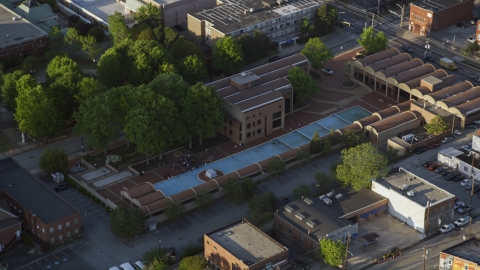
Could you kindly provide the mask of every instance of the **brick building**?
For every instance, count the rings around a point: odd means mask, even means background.
[[[285,121],[285,116],[293,112],[293,94],[294,90],[286,77],[290,68],[297,67],[301,68],[308,73],[309,65],[307,58],[302,54],[297,54],[274,62],[214,82],[206,85],[215,87],[220,98],[224,99],[224,106],[227,112],[225,126],[223,133],[234,142],[246,144],[262,137],[268,136],[274,131],[284,127]]]
[[[7,248],[12,244],[14,240],[20,237],[21,229],[21,223],[19,219],[14,214],[10,212],[10,208],[7,203],[6,199],[1,199],[0,202],[0,252],[4,251]]]
[[[327,205],[323,200],[309,198],[299,199],[288,203],[284,206],[276,211],[274,215],[274,229],[281,238],[305,251],[313,251],[317,250],[319,241],[324,238],[346,242],[349,233],[353,237],[358,237],[358,227],[362,220],[367,219],[371,219],[387,210],[388,199],[367,189],[356,191],[352,189],[337,189],[331,196],[325,195],[331,203]]]
[[[417,1],[410,4],[409,30],[420,35],[428,35],[429,33],[444,29],[460,22],[466,21],[472,17],[474,6],[474,0],[436,0],[434,1]]]
[[[480,245],[480,240],[477,238],[472,238],[458,244],[444,250],[440,252],[438,269],[443,270],[454,270],[458,269],[465,270],[475,270],[480,268],[480,249],[478,248]]]
[[[213,231],[204,235],[204,254],[206,259],[218,269],[229,270],[248,270],[277,269],[288,262],[288,249],[284,247],[280,244],[247,221],[243,219]]]
[[[22,168],[11,158],[0,160],[0,200],[5,198],[13,214],[21,217],[22,221],[22,226],[31,230],[32,234],[43,241],[53,244],[61,243],[81,233],[81,215],[79,211],[56,193],[49,187],[33,176],[27,171]]]
[[[383,178],[372,181],[372,191],[388,198],[388,212],[400,220],[422,233],[431,233],[437,231],[440,226],[450,223],[454,221],[454,206],[455,196],[447,191],[442,189],[412,173],[402,168],[398,172]]]
[[[2,37],[0,40],[0,60],[11,58],[18,58],[21,60],[29,56],[41,56],[48,48],[49,38],[48,33],[32,23],[28,21],[2,4],[0,4],[0,36]]]
[[[240,2],[227,0],[214,8],[201,10],[187,15],[188,29],[194,36],[194,42],[200,44],[207,44],[213,47],[217,40],[225,36],[230,36],[237,38],[245,34],[252,34],[255,29],[259,29],[270,38],[272,42],[277,42],[280,47],[284,44],[295,43],[301,32],[301,23],[303,18],[307,18],[314,25],[314,15],[317,9],[320,5],[320,2],[312,0],[299,1],[277,0],[267,0],[263,1],[259,0],[248,0]]]

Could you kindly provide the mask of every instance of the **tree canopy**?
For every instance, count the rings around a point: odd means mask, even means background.
[[[169,49],[172,55],[175,59],[181,60],[187,57],[188,56],[196,56],[201,60],[203,61],[205,57],[203,50],[198,46],[194,43],[188,40],[183,36],[181,36],[176,40],[172,42],[170,49]]]
[[[214,65],[216,69],[221,70],[225,74],[229,74],[242,68],[244,63],[244,58],[241,45],[233,38],[230,36],[226,36],[217,41],[215,45],[214,52]]]
[[[304,17],[301,22],[301,26],[302,40],[310,34],[314,29],[314,25],[310,23],[310,22],[307,17]]]
[[[150,3],[145,4],[147,5],[143,5],[137,9],[137,10],[134,14],[134,20],[139,24],[146,22],[150,25],[159,25],[163,24],[163,16],[162,12],[159,8],[154,5]]]
[[[437,115],[428,123],[429,124],[424,125],[425,130],[428,135],[438,135],[448,130],[450,126],[441,116]]]
[[[128,208],[122,205],[119,205],[110,213],[112,229],[114,233],[122,237],[130,238],[134,236],[139,234],[145,230],[145,224],[144,215],[141,209],[134,207]]]
[[[313,67],[316,73],[320,69],[324,67],[324,63],[329,62],[333,59],[334,56],[331,50],[327,48],[325,44],[317,37],[315,38],[310,38],[301,52],[307,57],[312,67]]]
[[[242,180],[234,179],[235,178],[230,178],[226,182],[225,181],[224,188],[227,193],[227,197],[231,202],[235,203],[239,203],[243,201],[252,196],[253,196],[254,192],[256,189],[256,183],[251,180],[250,178],[246,178]]]
[[[310,188],[307,184],[303,183],[297,183],[297,184],[293,190],[292,193],[292,197],[296,199],[301,198],[304,196],[306,197],[310,195]]]
[[[361,141],[361,138],[357,131],[353,129],[348,129],[344,131],[343,130],[341,139],[343,143],[349,146],[354,146],[358,145]]]
[[[377,33],[376,34],[373,27],[369,27],[369,28],[364,29],[360,37],[357,41],[360,45],[364,47],[367,53],[368,54],[372,54],[386,49],[388,44],[388,39],[381,30]]]
[[[11,111],[15,111],[17,106],[16,102],[16,98],[18,95],[18,93],[16,85],[17,82],[24,74],[22,70],[17,70],[3,75],[3,83],[1,87],[1,92],[3,100],[3,101],[6,105],[7,109]]]
[[[315,25],[320,35],[322,35],[330,33],[334,31],[335,27],[335,26],[338,22],[338,11],[333,6],[329,5],[321,5],[317,10],[315,15],[316,25]]]
[[[206,259],[199,256],[188,256],[190,257],[186,257],[181,260],[179,265],[178,270],[205,270],[208,265]]]
[[[294,67],[288,71],[288,78],[292,85],[294,94],[296,96],[296,100],[297,104],[300,102],[305,102],[308,96],[313,95],[318,93],[318,86],[314,79],[307,73],[298,67]]]
[[[56,172],[61,172],[65,174],[68,172],[68,168],[69,164],[68,157],[62,149],[56,149],[48,148],[42,152],[39,158],[39,167],[44,171],[46,175]]]
[[[113,44],[115,45],[120,44],[123,40],[128,38],[130,34],[129,33],[128,28],[126,24],[125,19],[122,14],[117,11],[115,11],[115,13],[111,15],[108,16],[108,31],[113,38]]]
[[[274,156],[270,158],[267,164],[267,168],[266,169],[268,173],[274,173],[275,175],[275,176],[280,172],[284,170],[286,166],[286,163],[277,156]]]
[[[333,240],[326,238],[324,238],[320,241],[319,246],[320,258],[328,264],[333,267],[337,267],[343,265],[346,251],[346,247],[341,240]]]
[[[309,148],[310,153],[315,154],[321,153],[322,151],[323,146],[323,142],[320,137],[318,133],[318,131],[315,131],[313,135],[310,143]]]
[[[165,212],[166,215],[169,220],[176,220],[184,215],[186,210],[185,207],[179,200],[175,199],[171,202],[166,205]]]
[[[203,83],[208,76],[207,70],[204,62],[196,55],[187,55],[183,60],[182,67],[180,70],[180,72],[185,81],[192,85],[199,83]]]
[[[357,146],[342,150],[342,163],[336,167],[336,176],[344,185],[349,185],[356,190],[359,190],[364,187],[370,187],[372,179],[376,178],[384,174],[388,164],[388,160],[387,157],[378,151],[377,147],[370,143],[365,143]]]

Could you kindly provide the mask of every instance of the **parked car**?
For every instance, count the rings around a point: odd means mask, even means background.
[[[388,175],[395,173],[399,171],[399,167],[393,167],[395,168],[391,168],[388,172]]]
[[[442,165],[438,163],[433,163],[431,164],[430,164],[428,168],[430,171],[433,171]]]
[[[475,125],[466,125],[465,128],[468,129],[476,129],[479,127]]]
[[[449,142],[453,140],[453,137],[444,137],[446,138],[442,139],[441,143],[444,144]]]
[[[271,57],[268,62],[269,63],[271,63],[281,59],[278,55],[274,55],[276,56]]]
[[[59,192],[65,190],[69,188],[69,184],[61,184],[54,188],[56,192]]]
[[[341,25],[351,26],[351,23],[343,19],[341,19],[340,22]]]
[[[475,38],[474,37],[471,37],[467,38],[467,39],[469,43],[474,43],[475,42]]]
[[[462,214],[466,212],[470,211],[471,207],[467,205],[468,206],[459,207],[456,211],[458,212],[456,213]]]
[[[454,210],[456,210],[461,207],[465,206],[465,203],[462,201],[456,201],[454,205]]]
[[[440,173],[448,169],[448,168],[444,166],[441,166],[436,169],[435,170],[436,173]]]
[[[474,188],[474,194],[478,193],[480,190],[480,186],[478,185],[477,184]]]
[[[425,58],[425,60],[431,62],[435,62],[435,60],[431,55],[427,55]]]
[[[145,269],[145,267],[142,261],[137,261],[133,263],[134,268],[138,270],[143,269]]]
[[[453,133],[457,135],[461,135],[462,133],[462,131],[460,130],[454,130],[454,132]]]
[[[321,71],[327,74],[332,75],[333,75],[333,70],[332,70],[328,68],[323,68]]]
[[[428,150],[428,148],[426,147],[421,147],[417,149],[415,153],[418,154],[420,154]]]
[[[458,220],[454,222],[454,225],[458,227],[461,226],[462,226],[470,222],[470,217],[468,216],[460,218]]]
[[[460,28],[465,29],[467,27],[464,23],[460,22],[461,23],[457,23],[456,26]]]
[[[428,161],[424,163],[423,166],[424,167],[428,168],[430,164],[431,165],[433,163],[435,163],[435,161]]]
[[[459,184],[462,186],[464,186],[471,183],[471,180],[469,179],[465,179]]]
[[[449,181],[453,179],[455,177],[457,177],[452,173],[450,173],[444,176],[445,181],[446,180]]]
[[[453,172],[453,170],[449,169],[446,170],[442,172],[441,171],[441,175],[444,176]]]
[[[480,120],[477,120],[473,121],[473,123],[478,124],[480,124]]]
[[[413,53],[414,51],[414,49],[412,47],[405,45],[404,44],[401,48],[402,50],[409,53]]]
[[[468,184],[465,184],[464,188],[468,190],[471,190],[472,186],[472,184],[470,183],[466,183]]]
[[[458,176],[457,176],[452,179],[454,182],[458,182],[463,180],[464,178],[464,177],[460,175]]]
[[[467,151],[471,151],[472,147],[469,145],[462,145],[461,148]]]
[[[428,146],[429,149],[433,149],[438,147],[441,145],[438,143],[433,143]]]
[[[454,229],[455,227],[454,225],[450,223],[451,224],[446,224],[442,226],[439,230],[441,233],[446,233]]]

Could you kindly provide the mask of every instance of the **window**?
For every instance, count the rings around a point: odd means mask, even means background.
[[[50,233],[53,233],[54,232],[54,228],[52,226],[50,229]]]
[[[230,128],[229,133],[231,136],[232,134],[232,130]]]
[[[254,113],[253,117],[257,116],[255,115]]]
[[[243,140],[242,139],[242,133],[239,133],[239,141]]]
[[[253,131],[253,136],[255,136],[255,131]]]
[[[31,56],[32,52],[31,54],[31,50],[27,51],[26,50],[23,54],[25,59],[26,58],[29,56]]]
[[[251,123],[248,123],[247,125],[247,129],[250,129],[251,127]]]
[[[468,167],[466,166],[464,166],[464,171],[468,172]]]
[[[276,119],[281,117],[281,111],[280,111],[278,112],[277,112],[272,115],[272,119]]]
[[[261,112],[258,114],[261,115]]]
[[[261,134],[261,129],[257,129],[257,134]]]
[[[247,117],[247,120],[249,120],[249,117]]]
[[[251,137],[251,133],[249,133],[251,132],[247,133],[247,138],[250,138]]]
[[[70,232],[67,232],[67,238],[70,238],[71,234]]]
[[[255,127],[255,122],[253,122],[253,127]]]
[[[78,229],[79,228],[75,229],[75,234],[78,234]]]
[[[37,222],[36,226],[37,230],[39,228],[39,224]]]
[[[245,31],[243,30],[244,29],[240,30],[240,34],[241,34]]]
[[[63,235],[59,235],[59,241],[62,241],[63,237]]]
[[[78,218],[75,218],[74,220],[74,224],[78,224]]]
[[[232,120],[229,121],[230,126],[232,126]]]
[[[54,238],[51,238],[51,243],[54,243],[55,239],[54,241]]]
[[[45,229],[43,227],[42,230],[43,234],[45,231]]]
[[[209,241],[207,239],[207,244],[209,244]]]
[[[260,125],[261,124],[261,120],[259,120],[261,119],[257,120],[257,125]]]
[[[58,226],[58,230],[61,230],[62,229],[62,225],[60,223]]]
[[[226,131],[227,129],[225,125],[223,130]]]

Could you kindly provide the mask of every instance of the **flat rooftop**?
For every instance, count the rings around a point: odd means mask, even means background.
[[[208,21],[214,25],[212,27],[225,34],[227,34],[244,28],[250,26],[257,25],[260,23],[270,21],[288,14],[294,14],[303,10],[320,5],[324,1],[304,0],[286,3],[279,6],[275,0],[235,0],[237,1],[227,0],[215,7],[207,9],[191,14],[190,15],[200,20]]]
[[[284,252],[286,248],[262,232],[251,224],[243,220],[241,220],[233,224],[226,226],[206,235],[221,246],[236,258],[247,264],[253,264],[272,257],[280,253]]]
[[[408,191],[415,190],[415,195],[412,197],[407,197],[411,200],[427,208],[428,198],[431,198],[431,205],[437,202],[447,198],[454,197],[454,195],[438,187],[423,179],[418,176],[406,171],[402,168],[400,168],[400,171],[378,180],[376,182],[386,187],[404,194],[406,196]],[[409,186],[406,190],[402,191],[399,190],[399,186],[403,185],[404,184]]]
[[[97,0],[93,1],[89,0],[65,0],[68,2],[74,3],[89,12],[100,18],[104,23],[108,24],[108,16],[113,14],[117,11],[123,15],[127,15],[125,12],[125,6],[122,4],[115,1],[107,0]],[[72,10],[76,11],[75,9]]]
[[[48,223],[73,214],[78,212],[75,208],[66,202],[50,188],[41,182],[19,166],[10,158],[0,160],[0,189],[12,197],[30,211],[38,216],[43,222]]]
[[[421,108],[423,108],[427,111],[436,115],[438,115],[442,117],[448,117],[452,115],[452,113],[446,110],[427,101],[423,100],[421,101],[415,101],[414,104]]]
[[[446,249],[442,251],[441,252],[458,257],[473,262],[477,264],[480,264],[480,240],[477,238],[472,238],[466,241],[465,241]]]
[[[462,150],[462,154],[456,156],[456,158],[460,159],[461,160],[467,164],[471,165],[472,163],[472,156],[468,156],[468,154],[465,154]],[[473,162],[474,167],[480,170],[480,160],[478,158],[474,158],[474,164]]]
[[[465,2],[465,0],[436,0],[434,1],[418,1],[414,3],[411,3],[411,5],[415,5],[422,8],[433,11],[438,11],[455,5],[460,3]],[[467,0],[467,1],[471,1],[472,0]]]
[[[0,36],[3,38],[0,38],[0,47],[5,47],[32,39],[37,39],[41,37],[48,36],[48,33],[37,27],[28,21],[22,18],[17,14],[0,3]],[[17,18],[16,20],[13,20],[13,16]]]

